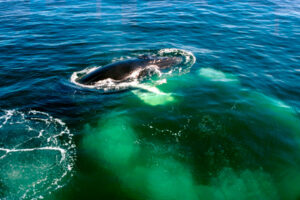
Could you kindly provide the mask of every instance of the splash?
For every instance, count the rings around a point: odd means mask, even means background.
[[[4,110],[0,118],[0,183],[1,187],[0,190],[1,198],[8,199],[23,199],[42,198],[57,189],[62,187],[72,175],[72,171],[74,163],[75,146],[72,140],[72,135],[66,125],[60,119],[54,118],[46,113],[32,110],[27,112],[23,112],[15,110]]]
[[[183,61],[182,65],[186,65],[186,67],[188,70],[194,65],[196,61],[196,57],[194,56],[192,52],[184,50],[173,48],[165,48],[167,49],[162,49],[158,51],[158,54],[161,56],[180,56],[184,58],[184,63]]]

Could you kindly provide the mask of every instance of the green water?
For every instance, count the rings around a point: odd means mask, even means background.
[[[300,41],[299,0],[230,1],[226,0],[132,0],[128,1],[114,0],[86,0],[82,1],[52,0],[1,0],[0,5],[0,194],[0,200],[31,199],[72,200],[111,200],[158,200],[211,199],[216,200],[265,199],[300,200],[300,114],[300,67],[299,63]],[[109,80],[101,81],[89,87],[77,83],[78,78],[90,70],[123,60],[136,58],[144,54],[154,56],[182,57],[183,63],[170,69],[161,70],[148,66],[143,80],[134,79],[120,83]]]
[[[166,199],[261,199],[296,199],[300,196],[299,145],[300,121],[291,107],[277,99],[262,93],[244,88],[234,75],[210,68],[202,68],[194,75],[188,74],[177,77],[172,77],[162,84],[150,89],[133,91],[128,95],[124,95],[120,101],[120,106],[113,108],[109,112],[100,114],[93,124],[89,123],[84,126],[80,148],[79,162],[87,162],[81,166],[82,176],[89,176],[88,180],[93,181],[94,186],[80,195],[92,198],[116,198],[165,200]],[[57,194],[63,198],[74,197],[74,190]],[[70,185],[83,185],[87,180],[80,176]],[[99,188],[99,193],[95,192],[95,188]],[[119,191],[112,195],[114,190]]]

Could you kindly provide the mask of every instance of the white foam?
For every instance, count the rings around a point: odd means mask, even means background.
[[[70,81],[75,84],[81,87],[88,88],[95,88],[95,86],[91,85],[92,86],[88,85],[82,84],[77,81],[80,77],[80,75],[84,75],[90,73],[98,68],[99,67],[94,67],[92,68],[86,68],[80,71],[76,72],[74,72],[71,76]]]
[[[54,147],[39,147],[41,148],[36,148],[20,149],[12,149],[0,148],[0,151],[4,151],[6,152],[5,155],[1,156],[0,159],[4,158],[5,157],[10,153],[21,152],[29,152],[33,151],[48,150],[59,151],[61,154],[60,164],[64,159],[65,161],[66,154],[66,150],[62,149],[64,148]]]
[[[14,110],[5,110],[5,112],[4,110],[5,114],[1,116],[0,117],[0,121],[1,123],[0,128],[2,128],[12,116],[14,114]]]
[[[190,68],[196,61],[196,58],[192,52],[185,50],[173,48],[167,48],[165,49],[161,49],[158,53],[160,54],[158,55],[164,56],[169,54],[173,54],[181,56],[183,56],[185,59],[183,64],[188,65],[189,65]]]

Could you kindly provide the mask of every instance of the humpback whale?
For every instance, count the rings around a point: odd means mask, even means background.
[[[87,74],[80,78],[78,82],[82,84],[91,85],[98,81],[104,80],[109,78],[118,81],[126,80],[134,71],[139,70],[145,69],[146,67],[150,65],[154,65],[159,67],[159,69],[167,69],[171,67],[175,66],[181,63],[182,62],[182,58],[178,57],[158,57],[146,55],[143,55],[136,58],[137,59],[132,59],[121,61],[106,65],[95,70]]]

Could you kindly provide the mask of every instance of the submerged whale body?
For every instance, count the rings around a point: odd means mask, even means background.
[[[138,70],[143,69],[150,65],[154,65],[159,67],[159,69],[166,69],[172,67],[181,63],[182,59],[179,57],[154,57],[146,55],[142,55],[135,59],[126,60],[118,62],[113,63],[97,69],[83,76],[78,82],[82,84],[91,85],[95,83],[96,82],[110,78],[111,79],[118,81],[126,80],[134,71]]]

